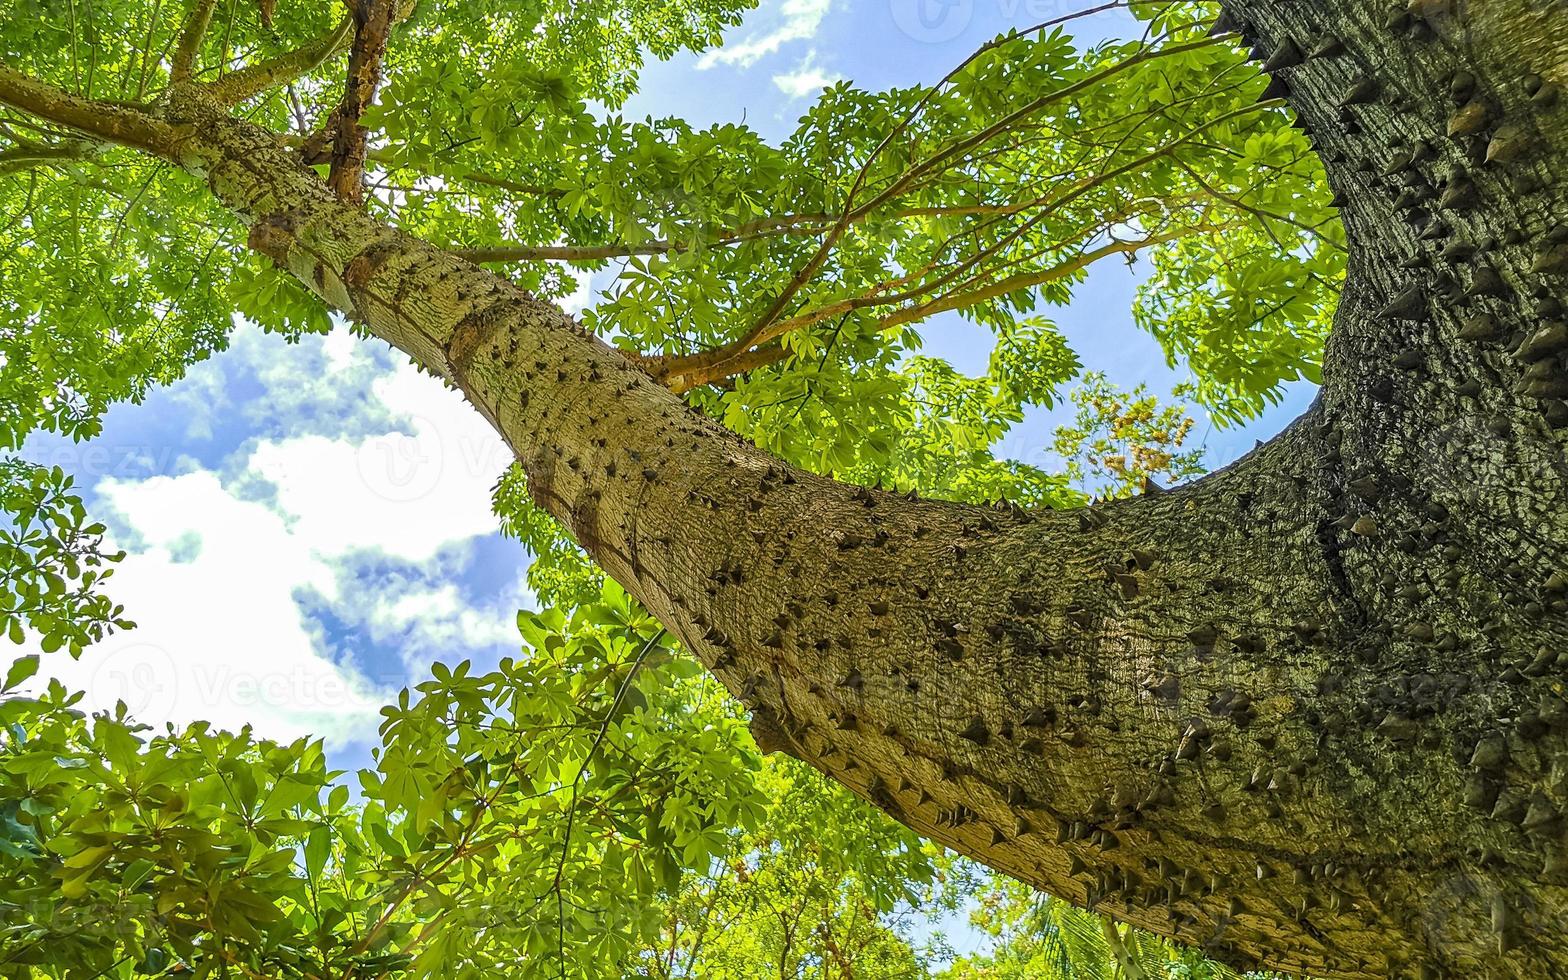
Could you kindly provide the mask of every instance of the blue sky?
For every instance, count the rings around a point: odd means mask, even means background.
[[[528,555],[496,534],[488,491],[509,460],[505,448],[468,406],[379,342],[358,340],[342,328],[294,345],[241,325],[228,352],[195,367],[187,378],[139,405],[114,408],[102,436],[85,446],[39,437],[25,447],[26,457],[75,472],[90,506],[129,555],[110,584],[140,628],[107,641],[73,664],[47,657],[44,667],[103,707],[122,697],[147,722],[207,720],[228,728],[248,723],[269,737],[323,736],[338,766],[361,764],[375,735],[377,707],[438,660],[489,663],[516,649],[515,611],[535,604],[522,582]],[[1094,5],[1076,0],[766,0],[719,50],[649,66],[625,115],[681,116],[698,124],[744,121],[771,137],[783,137],[822,86],[844,78],[870,89],[935,80],[990,36]],[[1133,327],[1129,311],[1140,269],[1114,264],[1095,268],[1069,308],[1053,312],[1086,363],[1127,387],[1145,381],[1161,395],[1182,379],[1150,337]],[[1313,393],[1304,384],[1279,408],[1243,431],[1198,427],[1212,466],[1231,461],[1301,411]],[[983,369],[991,345],[987,332],[949,314],[922,327],[930,351],[972,372]],[[999,453],[1048,466],[1053,429],[1065,418],[1039,409],[996,446]],[[1071,29],[1086,42],[1139,30],[1125,13],[1102,13],[1077,21]],[[572,305],[580,309],[603,279],[581,288]]]

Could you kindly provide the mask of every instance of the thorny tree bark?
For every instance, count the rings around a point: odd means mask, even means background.
[[[344,94],[325,131],[331,135],[332,147],[327,184],[345,201],[360,202],[363,195],[363,176],[369,131],[358,122],[373,100],[380,79],[381,68],[395,9],[394,0],[358,0],[352,4],[355,30]]]
[[[918,831],[1061,897],[1203,947],[1226,962],[1337,977],[1539,977],[1568,975],[1568,745],[1568,461],[1568,345],[1562,303],[1568,268],[1568,127],[1558,89],[1568,74],[1568,37],[1560,2],[1493,0],[1456,10],[1440,0],[1413,0],[1410,11],[1350,0],[1232,0],[1226,17],[1257,50],[1324,153],[1353,245],[1352,267],[1326,359],[1324,392],[1309,414],[1240,463],[1182,490],[1072,513],[1025,514],[895,497],[793,471],[697,413],[557,310],[466,261],[387,228],[336,197],[283,143],[188,91],[161,120],[71,99],[0,68],[0,101],[102,138],[145,148],[205,176],[218,199],[253,223],[251,242],[337,307],[458,386],[518,452],[538,501],[751,707],[760,742],[804,759]]]

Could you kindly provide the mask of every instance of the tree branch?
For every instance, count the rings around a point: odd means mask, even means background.
[[[280,56],[243,67],[205,86],[205,92],[221,105],[232,106],[307,74],[341,51],[349,41],[354,23],[353,17],[344,17],[334,28],[303,45]]]
[[[1019,208],[1040,208],[1039,212],[977,255],[934,281],[893,297],[881,296],[888,288],[907,282],[933,269],[935,264],[888,283],[882,283],[860,296],[781,320],[772,308],[746,335],[722,348],[696,357],[714,358],[716,362],[775,340],[790,330],[869,305],[881,305],[927,293],[946,284],[966,268],[970,268],[1035,227],[1051,213],[1113,179],[1132,173],[1155,160],[1174,155],[1175,150],[1218,124],[1281,104],[1277,99],[1236,108],[1207,121],[1186,134],[1123,165],[1078,180],[1067,192],[1045,196]],[[918,316],[907,310],[880,321],[884,328],[959,307],[937,304],[914,308],[928,311]],[[852,215],[848,210],[823,243],[828,252]],[[1013,277],[1020,284],[989,295],[978,293],[968,305],[1030,285],[1024,278]],[[683,359],[672,359],[664,364],[672,377],[686,374],[688,365]],[[827,255],[820,249],[805,268],[820,268]],[[1052,280],[1048,269],[1043,280],[1037,279],[1042,273],[1026,274],[1038,283]],[[710,363],[692,363],[690,367],[707,370],[715,365]],[[867,209],[863,208],[854,214],[863,216]],[[895,186],[903,185],[906,179],[901,177]],[[1148,244],[1159,244],[1150,238]]]
[[[894,301],[873,290],[857,298],[841,301],[775,324],[758,346],[737,351],[728,346],[691,356],[646,358],[639,363],[662,384],[678,394],[783,361],[791,353],[776,341],[786,333],[849,312]],[[876,321],[875,329],[883,330],[922,320],[943,312],[967,308],[1000,296],[1070,277],[1106,257],[1119,254],[1131,255],[1141,250],[1204,230],[1184,226],[1180,230],[1131,241],[1115,241],[1049,268],[1015,275],[963,292],[955,292],[892,312]]]
[[[1324,244],[1341,252],[1348,252],[1347,247],[1323,234],[1319,227],[1308,225],[1287,215],[1282,215],[1248,203],[1237,197],[1219,190],[1206,181],[1196,170],[1178,158],[1173,158],[1173,162],[1190,176],[1212,198],[1253,215],[1261,220],[1272,220],[1291,225],[1305,232]]]
[[[793,353],[776,342],[736,354],[730,354],[721,350],[707,353],[724,353],[723,358],[713,359],[704,354],[687,357],[656,357],[643,359],[640,364],[661,383],[675,393],[680,394],[700,386],[714,384],[785,360]]]
[[[748,333],[730,346],[730,350],[746,350],[779,335],[775,328],[789,300],[820,270],[846,228],[853,222],[909,189],[916,178],[940,161],[951,160],[959,148],[973,149],[1006,130],[998,124],[983,130],[984,140],[977,136],[958,141],[929,159],[912,167],[873,200],[856,209],[852,199],[846,201],[844,214],[825,237],[820,247]],[[1048,195],[1029,205],[1043,208],[1042,212],[1015,230],[996,246],[1016,238],[1036,225],[1052,210],[1111,180],[1168,154],[1204,130],[1237,116],[1279,103],[1261,103],[1228,113],[1207,122],[1186,136],[1125,165],[1080,182],[1071,193],[1054,197]],[[1092,83],[1111,76],[1130,65],[1153,57],[1194,48],[1200,45],[1179,45],[1150,54],[1143,52],[1087,78],[1034,101],[1026,110],[1015,111],[1007,119],[1017,121],[1057,99],[1089,87]]]
[[[394,0],[357,0],[354,10],[355,33],[343,98],[327,128],[335,128],[328,184],[340,199],[358,203],[363,197],[362,181],[369,133],[358,121],[372,101],[378,84],[395,7]]]
[[[23,144],[6,150],[0,150],[0,175],[41,166],[45,166],[85,159],[91,156],[97,147],[86,141],[71,141],[65,143],[50,145]]]
[[[165,159],[171,158],[180,133],[176,128],[138,109],[122,103],[113,103],[79,97],[20,73],[0,63],[0,104],[42,119],[95,139],[144,150]]]
[[[691,250],[690,244],[665,241],[653,241],[636,245],[575,246],[569,245],[547,246],[508,245],[485,248],[454,250],[454,254],[474,263],[494,263],[536,261],[586,262],[625,257],[659,255]]]
[[[207,32],[217,0],[195,0],[179,35],[170,68],[170,86],[182,84],[191,81],[201,44]]]
[[[1102,933],[1126,980],[1147,980],[1148,974],[1139,960],[1129,948],[1122,933],[1114,921],[1107,916],[1098,915]]]
[[[687,252],[697,247],[695,242],[661,239],[638,244],[579,246],[500,245],[483,248],[453,250],[455,254],[475,263],[534,261],[586,261]],[[708,244],[718,246],[739,244],[768,238],[820,234],[837,219],[834,215],[818,212],[783,215],[755,220],[722,232]],[[1006,216],[1036,206],[1038,201],[1015,204],[906,207],[890,213],[895,218],[932,217],[957,217],[983,215]],[[870,214],[860,214],[851,224],[858,224]]]
[[[559,261],[591,261],[614,258],[687,252],[698,246],[693,241],[655,240],[633,245],[575,246],[539,246],[509,245],[454,251],[459,255],[472,262]],[[758,219],[723,232],[709,243],[717,246],[738,244],[761,239],[796,234],[818,234],[823,230],[821,225],[834,221],[833,216],[817,213],[808,213]]]
[[[1131,241],[1114,241],[1100,248],[1081,254],[1074,259],[1049,269],[1017,274],[965,292],[948,294],[919,305],[901,309],[879,320],[878,329],[885,329],[919,321],[942,312],[966,308],[1017,291],[1036,287],[1071,276],[1106,257],[1119,254],[1132,255],[1143,249],[1172,241],[1198,232],[1217,230],[1214,226],[1184,227],[1178,230]]]
[[[858,216],[869,212],[909,190],[917,179],[944,165],[985,144],[1051,104],[1092,87],[1096,84],[1148,61],[1181,54],[1216,43],[1211,39],[1158,49],[1150,47],[1080,80],[1045,94],[976,133],[951,143],[932,156],[912,166],[866,204],[856,209],[854,199],[868,173],[864,168],[846,198],[842,216],[828,233],[812,258],[800,268],[748,334],[749,346],[783,314],[790,302],[819,272],[844,232]]]

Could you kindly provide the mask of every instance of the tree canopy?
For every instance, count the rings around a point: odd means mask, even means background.
[[[153,732],[126,712],[86,715],[77,692],[21,688],[45,657],[75,655],[137,615],[113,603],[115,554],[63,472],[24,460],[31,433],[92,439],[110,405],[138,400],[224,348],[237,314],[289,338],[330,328],[327,307],[250,246],[252,231],[181,167],[42,110],[57,91],[68,105],[156,107],[191,90],[284,137],[319,173],[339,175],[356,132],[363,142],[363,205],[378,219],[555,299],[575,289],[574,272],[614,270],[581,321],[693,406],[788,462],[844,481],[960,501],[1061,510],[1201,473],[1184,411],[1089,374],[1053,320],[1095,263],[1147,258],[1153,268],[1131,312],[1193,380],[1183,394],[1222,425],[1254,417],[1291,380],[1316,380],[1347,257],[1321,164],[1275,91],[1201,3],[1128,2],[1147,29],[1139,40],[1077,45],[1069,18],[996,38],[931,84],[876,93],[834,83],[776,146],[745,127],[622,117],[646,58],[719,45],[747,0],[301,3],[296,0],[12,0],[0,20],[0,466],[0,633],[35,652],[14,661],[0,707],[0,976],[758,976],[1006,977],[1229,976],[1200,956],[982,874],[791,759],[758,753],[742,708],[532,500],[521,468],[496,487],[497,520],[535,553],[528,577],[547,610],[520,614],[521,653],[490,673],[444,663],[385,709],[374,767],[338,773],[315,740],[282,745],[201,725]],[[1078,405],[1056,448],[1073,463],[1057,473],[992,453],[1030,406]],[[939,314],[959,314],[994,338],[987,371],[974,377],[922,349],[921,326]],[[988,955],[951,958],[931,942],[925,918],[976,901],[996,941]],[[385,76],[373,104],[355,76]],[[384,60],[364,49],[380,18]]]

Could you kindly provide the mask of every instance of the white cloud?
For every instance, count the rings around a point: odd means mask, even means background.
[[[423,674],[433,660],[453,662],[460,651],[499,646],[515,647],[518,643],[517,610],[535,606],[536,600],[519,581],[515,589],[479,602],[450,583],[412,588],[400,593],[384,593],[361,601],[361,611],[366,616],[370,634],[379,642],[395,644],[411,670]]]
[[[779,89],[793,99],[799,99],[815,95],[826,87],[842,80],[843,75],[825,70],[816,64],[817,51],[812,48],[791,73],[774,74],[772,81]]]
[[[86,690],[89,707],[106,708],[123,699],[138,720],[156,725],[204,720],[230,731],[250,723],[264,737],[288,741],[303,735],[320,736],[335,744],[374,737],[378,709],[389,690],[319,654],[317,639],[296,602],[296,592],[311,589],[330,599],[338,594],[334,572],[266,505],[233,497],[210,471],[133,482],[106,479],[97,484],[102,506],[113,510],[139,540],[109,582],[111,593],[139,626],[91,647],[74,663],[59,655],[44,657],[44,674],[58,677],[68,688]]]
[[[509,451],[487,423],[454,392],[406,364],[373,384],[374,395],[411,431],[387,431],[359,441],[313,435],[259,443],[250,458],[249,468],[276,486],[276,501],[294,531],[321,556],[341,556],[357,550],[377,550],[411,563],[427,561],[446,545],[496,531],[496,521],[490,509],[490,489],[512,459]]]
[[[387,431],[391,418],[385,405],[369,394],[372,383],[406,360],[402,354],[391,350],[384,342],[359,338],[341,321],[326,335],[308,335],[290,345],[252,325],[237,328],[228,352],[213,361],[233,390],[260,392],[235,406],[247,433],[275,439],[312,433],[338,438],[356,438],[366,433]]]
[[[374,741],[379,707],[404,683],[424,676],[430,658],[452,659],[516,640],[515,610],[533,603],[521,580],[472,596],[458,583],[480,537],[496,533],[489,489],[512,457],[504,444],[459,395],[407,364],[388,371],[380,351],[338,329],[329,337],[295,345],[243,328],[230,350],[203,367],[213,376],[176,385],[167,404],[182,414],[199,407],[250,423],[228,436],[239,444],[215,470],[195,468],[142,480],[107,475],[94,486],[92,508],[105,516],[128,555],[106,588],[139,627],[87,650],[80,662],[46,655],[43,674],[88,693],[87,707],[106,708],[123,698],[139,720],[156,725],[204,720],[230,730],[249,723],[265,738],[325,737],[332,743]],[[336,622],[367,635],[374,647],[334,650]],[[230,399],[224,380],[235,378],[248,397]]]
[[[748,68],[764,57],[776,53],[787,43],[815,39],[833,0],[783,0],[775,17],[775,26],[763,33],[754,35],[734,45],[715,49],[704,54],[697,62],[697,68],[705,70],[724,63]]]
[[[209,441],[214,436],[214,424],[219,413],[231,407],[225,387],[225,377],[221,370],[212,369],[209,362],[195,366],[188,374],[183,383],[169,392],[170,401],[181,410],[185,423],[184,439],[188,442]]]
[[[364,341],[353,333],[346,325],[339,324],[322,340],[322,349],[329,371],[335,375],[347,369],[353,364],[356,355],[365,345]]]
[[[580,316],[593,300],[593,281],[595,277],[593,270],[579,269],[570,270],[576,285],[573,292],[560,300],[559,304],[563,310],[574,317]]]
[[[406,592],[397,596],[379,596],[369,611],[369,621],[373,628],[392,633],[411,629],[419,632],[423,638],[435,644],[480,646],[514,640],[517,633],[515,622],[517,603],[505,614],[496,615],[497,610],[471,607],[453,584],[448,583],[432,588]]]

